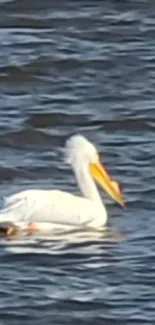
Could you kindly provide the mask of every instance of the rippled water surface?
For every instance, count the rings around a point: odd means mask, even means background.
[[[109,220],[105,231],[70,233],[63,233],[50,237],[0,241],[0,324],[60,324],[117,325],[154,324],[155,318],[155,186],[155,8],[155,1],[130,0],[86,1],[18,0],[14,1],[0,0],[0,192],[1,196],[27,188],[60,188],[79,194],[73,174],[62,158],[65,140],[71,133],[81,133],[95,143],[100,151],[103,163],[114,178],[120,180],[127,206],[124,211],[106,195],[101,193],[108,209]]]

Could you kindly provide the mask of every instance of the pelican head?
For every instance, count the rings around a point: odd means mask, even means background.
[[[86,168],[89,173],[106,192],[117,202],[123,207],[124,207],[124,203],[121,194],[120,188],[117,182],[111,179],[108,173],[102,165],[101,166],[99,154],[95,146],[84,137],[81,135],[74,135],[67,140],[66,144],[67,160],[69,164],[71,164],[72,168],[75,169],[75,166],[82,166],[82,168]]]

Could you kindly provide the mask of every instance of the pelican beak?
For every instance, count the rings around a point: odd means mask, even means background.
[[[123,207],[125,207],[125,205],[121,195],[121,193],[119,185],[116,181],[111,180],[110,177],[106,171],[99,162],[97,163],[92,163],[89,165],[89,169],[92,176],[107,193],[117,202]]]

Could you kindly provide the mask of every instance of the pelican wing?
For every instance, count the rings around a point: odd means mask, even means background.
[[[0,223],[5,221],[17,223],[25,222],[48,223],[65,225],[72,226],[81,226],[85,224],[90,223],[97,215],[96,204],[84,198],[80,198],[68,193],[59,191],[51,190],[30,190],[21,192],[9,197],[4,199],[4,208],[0,212]]]

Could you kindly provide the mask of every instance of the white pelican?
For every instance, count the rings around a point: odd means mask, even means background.
[[[23,191],[4,198],[4,206],[0,213],[0,231],[3,231],[10,235],[16,228],[20,229],[24,229],[31,232],[36,231],[44,231],[59,227],[60,228],[71,227],[75,228],[80,227],[93,227],[97,228],[105,225],[107,218],[107,213],[96,186],[93,177],[103,189],[116,201],[122,206],[124,206],[124,204],[118,184],[112,180],[101,164],[99,159],[99,155],[96,148],[84,137],[80,135],[76,135],[69,138],[66,143],[66,157],[73,170],[77,180],[77,182],[84,197],[79,197],[67,192],[56,190],[50,190],[32,189]]]

